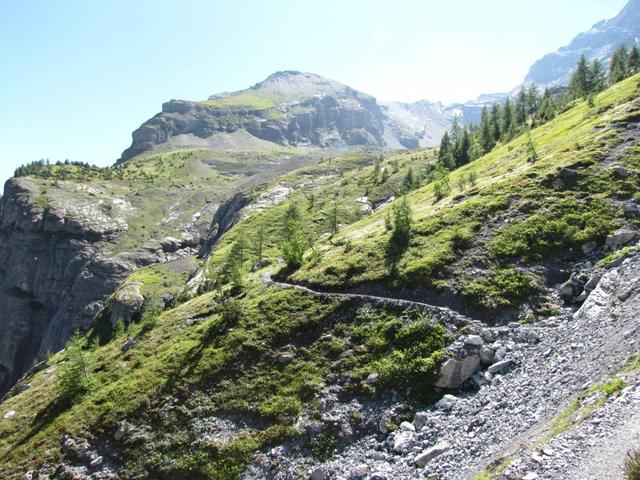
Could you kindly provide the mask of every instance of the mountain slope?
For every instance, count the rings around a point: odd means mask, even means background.
[[[60,396],[60,380],[74,360],[72,347],[44,361],[4,400],[0,408],[0,474],[18,479],[29,470],[63,478],[276,478],[380,475],[404,478],[433,474],[446,479],[474,474],[522,435],[545,425],[544,418],[581,391],[588,371],[595,388],[636,348],[620,340],[637,326],[635,293],[614,300],[598,278],[615,279],[630,287],[637,282],[637,248],[620,249],[638,237],[640,75],[636,75],[600,94],[591,105],[583,101],[530,134],[538,159],[534,162],[526,135],[451,173],[450,184],[456,189],[437,202],[432,181],[408,194],[414,221],[406,250],[392,250],[384,218],[394,210],[388,202],[410,170],[429,171],[436,157],[432,152],[410,152],[379,159],[376,152],[357,152],[296,170],[245,192],[246,201],[230,202],[207,236],[216,240],[197,277],[208,278],[195,298],[149,314],[123,330],[93,331],[103,341],[83,350],[90,383],[70,401]],[[287,270],[279,260],[285,214],[293,204],[304,211],[305,231],[316,240],[298,271]],[[597,334],[605,299],[622,306],[604,341]],[[244,241],[242,287],[230,284],[226,268]],[[572,313],[586,300],[585,328],[574,348],[563,339],[575,336]],[[616,346],[610,360],[581,369],[570,360],[604,354],[610,344]],[[143,269],[130,282],[157,281],[158,273]],[[559,381],[540,387],[528,375],[533,372],[538,383],[550,371]],[[339,233],[331,235],[333,211],[339,216]],[[262,235],[262,259],[254,251],[259,231]],[[472,170],[477,178],[471,183],[458,182]],[[433,403],[449,390],[461,395]],[[575,376],[563,374],[568,364],[579,370]],[[609,389],[612,400],[619,390]]]
[[[3,266],[0,270],[0,303],[5,307],[0,322],[4,334],[0,340],[0,395],[5,393],[35,360],[60,349],[76,328],[88,329],[106,300],[129,274],[140,267],[196,254],[218,206],[232,190],[266,179],[317,160],[312,157],[303,157],[286,150],[248,155],[202,149],[185,149],[173,152],[140,156],[114,168],[98,169],[69,165],[56,165],[45,168],[37,175],[15,178],[8,181],[0,205],[0,256]]]
[[[607,63],[616,49],[623,44],[629,47],[638,42],[640,38],[640,0],[630,0],[616,17],[598,22],[589,31],[581,33],[572,40],[569,45],[562,47],[556,52],[548,54],[533,64],[525,79],[525,83],[534,83],[540,86],[549,86],[568,85],[571,75],[580,56],[584,55],[588,60],[599,59]]]
[[[274,148],[278,145],[291,145],[299,148],[356,145],[384,146],[382,115],[374,98],[334,81],[312,74],[292,71],[276,72],[263,81],[246,90],[210,96],[206,101],[196,102],[173,100],[164,104],[162,112],[146,122],[133,133],[133,143],[122,155],[120,163],[144,151],[174,148],[178,146],[219,146],[225,136],[231,138],[229,149],[253,150],[257,147]]]

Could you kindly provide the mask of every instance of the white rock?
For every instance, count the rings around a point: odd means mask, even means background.
[[[457,397],[453,395],[447,394],[441,399],[436,403],[436,408],[448,411],[448,410],[452,409],[455,404],[457,403],[458,399]]]
[[[363,477],[367,475],[370,471],[370,470],[369,466],[365,464],[362,464],[357,467],[356,468],[356,475],[360,477]]]
[[[6,412],[3,418],[5,419],[9,419],[13,418],[16,414],[16,411],[14,410],[10,410]]]
[[[415,435],[414,432],[408,431],[401,431],[396,434],[393,443],[393,452],[400,453],[410,450],[414,443],[414,439]]]
[[[365,381],[367,384],[371,384],[375,383],[378,379],[379,378],[379,374],[377,373],[372,373],[368,375]]]
[[[430,448],[425,450],[414,458],[414,461],[418,467],[422,468],[433,459],[449,450],[452,447],[448,441],[442,441]]]
[[[478,335],[467,335],[469,336],[465,337],[464,342],[466,345],[475,346],[479,346],[483,345],[483,341],[481,337]]]
[[[539,475],[534,472],[528,472],[523,478],[523,480],[535,480],[539,478]]]
[[[416,430],[415,426],[413,424],[406,421],[403,421],[400,425],[400,429],[404,431],[408,431],[415,432]]]
[[[290,353],[284,353],[279,355],[278,360],[280,364],[287,364],[292,362],[294,358],[294,355]]]

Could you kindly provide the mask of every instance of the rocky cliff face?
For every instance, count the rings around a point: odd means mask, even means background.
[[[242,149],[255,146],[255,140],[262,140],[282,145],[322,147],[348,145],[383,145],[383,116],[374,98],[346,86],[313,74],[286,71],[274,74],[249,89],[229,94],[214,95],[206,101],[196,102],[173,100],[164,104],[161,112],[145,123],[133,133],[133,144],[124,151],[120,160],[125,161],[140,153],[155,149],[171,148],[175,144],[212,145],[218,142],[222,134],[242,133],[244,138],[236,146]]]
[[[630,46],[637,42],[640,37],[640,0],[630,0],[620,13],[614,18],[598,22],[589,31],[581,33],[574,38],[570,44],[561,48],[557,51],[546,55],[541,59],[534,63],[525,79],[525,83],[534,83],[545,86],[567,85],[577,62],[582,54],[590,60],[597,59],[607,62],[614,51],[622,44]]]
[[[99,242],[117,234],[123,224],[98,218],[90,222],[85,222],[60,210],[47,209],[36,203],[41,192],[27,179],[12,179],[7,184],[0,205],[0,303],[3,307],[0,324],[3,334],[0,338],[0,393],[4,392],[29,367],[34,359],[61,348],[74,329],[87,327],[100,307],[101,303],[134,268],[135,262],[123,256],[106,257],[100,254]]]

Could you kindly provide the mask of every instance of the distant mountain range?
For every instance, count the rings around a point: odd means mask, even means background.
[[[378,102],[374,97],[319,75],[294,71],[283,71],[274,74],[250,88],[236,92],[216,94],[203,101],[172,100],[164,104],[161,112],[146,122],[134,132],[132,145],[122,153],[121,162],[144,152],[190,147],[201,147],[228,150],[272,149],[274,145],[294,148],[298,150],[366,146],[384,149],[405,149],[436,146],[457,116],[462,124],[478,123],[483,106],[504,100],[511,92],[481,95],[477,100],[447,105],[426,100],[411,103],[393,102]],[[569,44],[535,62],[524,80],[524,84],[535,83],[542,87],[557,87],[567,84],[578,60],[583,53],[589,60],[597,58],[607,62],[615,49],[622,44],[629,46],[637,42],[640,35],[640,0],[631,0],[616,17],[599,22],[588,31],[580,34]]]
[[[599,59],[606,63],[611,57],[614,51],[622,44],[630,46],[638,42],[640,38],[640,0],[630,0],[615,18],[599,21],[588,31],[579,34],[567,45],[552,53],[548,54],[533,64],[525,79],[525,83],[534,83],[541,86],[548,86],[567,85],[577,62],[582,54],[589,60]]]

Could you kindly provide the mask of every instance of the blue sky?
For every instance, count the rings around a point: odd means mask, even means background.
[[[430,0],[209,0],[127,0],[0,0],[0,180],[6,179],[19,164],[41,158],[78,160],[101,165],[111,164],[130,143],[131,132],[159,110],[163,102],[173,98],[197,100],[216,92],[246,88],[278,70],[293,69],[322,74],[383,99],[465,101],[483,93],[509,90],[521,81],[533,61],[565,44],[600,19],[614,16],[624,5],[626,0],[492,0],[484,3],[477,0],[434,1]]]

